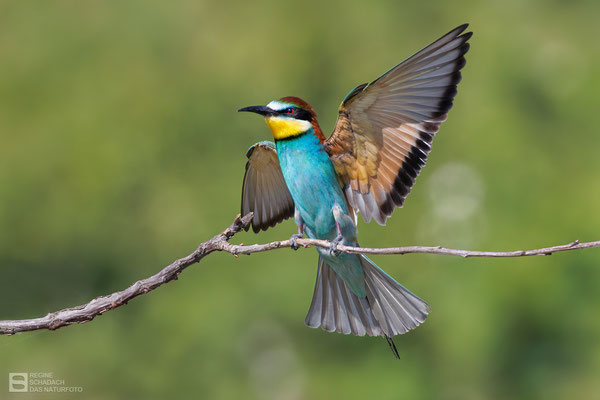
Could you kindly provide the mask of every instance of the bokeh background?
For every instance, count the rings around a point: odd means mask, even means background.
[[[435,141],[433,152],[403,209],[397,211],[386,227],[360,222],[361,243],[366,246],[426,245],[495,250],[525,249],[600,238],[600,137],[597,126],[600,84],[599,3],[594,1],[334,2],[208,1],[59,1],[0,1],[0,319],[35,317],[121,289],[153,273],[228,226],[238,211],[247,147],[271,136],[261,119],[235,110],[288,95],[301,96],[316,107],[324,131],[332,131],[339,102],[353,86],[370,80],[456,26],[467,21],[475,33],[455,105]],[[544,257],[512,259],[468,259],[421,255],[373,257],[384,269],[432,305],[433,312],[422,327],[396,339],[402,360],[395,360],[382,339],[341,336],[307,328],[302,324],[312,295],[318,257],[312,249],[295,252],[284,250],[237,258],[215,253],[169,284],[87,324],[0,338],[0,399],[53,398],[125,399],[134,398],[269,399],[600,399],[600,251],[593,249]],[[8,394],[8,372],[52,372],[68,386],[83,386],[83,394]],[[253,243],[288,238],[296,227],[290,220],[263,234],[238,234],[233,242]]]

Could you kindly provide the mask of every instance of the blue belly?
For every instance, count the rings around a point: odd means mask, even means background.
[[[347,204],[333,166],[327,154],[316,136],[310,131],[298,137],[276,142],[277,152],[284,178],[304,224],[305,233],[312,238],[331,240],[338,236],[332,209],[335,203],[341,207],[343,213],[348,214]],[[330,255],[328,250],[317,248],[321,257],[346,283],[357,296],[365,298],[366,292],[363,269],[359,255],[343,253],[338,256]],[[355,237],[356,232],[350,236]]]
[[[348,213],[347,205],[333,166],[327,154],[316,136],[311,131],[295,138],[280,141],[276,142],[277,152],[284,178],[297,208],[305,224],[306,232],[309,237],[331,240],[336,236],[335,221],[332,212],[333,205],[337,203],[345,213]]]

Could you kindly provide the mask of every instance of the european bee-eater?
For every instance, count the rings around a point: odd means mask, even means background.
[[[358,85],[343,99],[334,131],[328,139],[324,137],[312,106],[297,97],[285,97],[263,106],[246,107],[239,110],[263,114],[276,142],[262,141],[249,148],[242,193],[242,215],[254,212],[252,226],[254,231],[264,230],[293,215],[299,231],[291,237],[292,247],[297,248],[296,240],[305,234],[309,237],[333,241],[331,249],[319,249],[318,273],[312,302],[305,321],[308,326],[341,333],[384,337],[398,358],[398,353],[392,340],[393,336],[406,333],[424,322],[430,309],[426,303],[397,282],[363,255],[334,252],[336,244],[357,246],[356,214],[360,211],[366,223],[373,219],[383,226],[396,207],[402,206],[427,158],[433,140],[453,103],[472,32],[462,33],[468,28],[466,24],[458,27],[388,71],[371,83]]]

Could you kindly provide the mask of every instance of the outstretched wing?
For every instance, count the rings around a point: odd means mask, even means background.
[[[252,221],[252,228],[255,233],[261,230],[265,230],[294,215],[294,203],[283,177],[274,143],[268,141],[264,141],[251,146],[247,153],[248,160],[242,188],[241,214],[245,215],[252,211],[254,215]]]
[[[382,226],[397,206],[401,207],[416,178],[426,161],[434,137],[452,105],[461,77],[460,71],[465,65],[464,55],[469,49],[468,39],[472,36],[471,32],[461,34],[467,28],[466,24],[458,27],[396,66],[371,83],[359,85],[348,94],[342,103],[334,132],[324,145],[343,184],[348,201],[355,210],[359,210],[367,223],[373,218]]]

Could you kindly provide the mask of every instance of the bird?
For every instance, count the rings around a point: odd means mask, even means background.
[[[313,296],[305,322],[307,326],[344,334],[380,336],[386,340],[395,357],[400,357],[392,337],[408,332],[424,322],[431,310],[427,303],[400,284],[364,255],[337,252],[337,245],[358,246],[357,214],[361,214],[365,222],[373,220],[383,226],[395,209],[403,205],[430,152],[433,140],[453,104],[472,33],[466,31],[468,24],[464,24],[452,30],[371,82],[358,85],[342,99],[333,133],[327,139],[323,134],[312,106],[300,98],[290,96],[271,101],[265,106],[244,107],[237,111],[255,113],[263,116],[275,141],[261,141],[249,148],[242,189],[241,214],[254,213],[250,224],[255,234],[293,216],[298,229],[290,238],[291,248],[298,249],[297,240],[304,236],[331,241],[331,248],[316,248],[319,254],[317,276]]]

